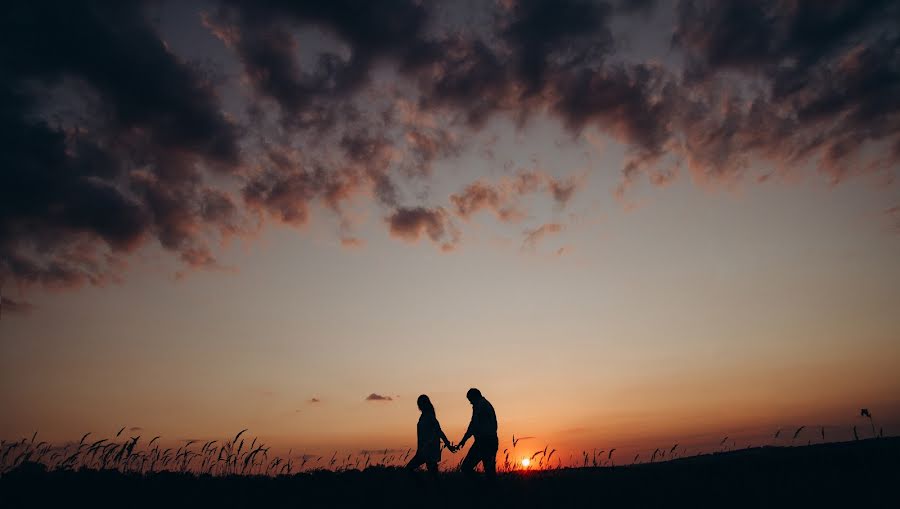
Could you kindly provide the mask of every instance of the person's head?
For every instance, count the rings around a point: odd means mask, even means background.
[[[478,389],[474,388],[470,388],[466,394],[467,399],[473,404],[479,400],[483,397],[481,393]]]
[[[435,414],[435,410],[433,405],[428,396],[423,394],[417,398],[417,406],[421,412],[433,415]]]

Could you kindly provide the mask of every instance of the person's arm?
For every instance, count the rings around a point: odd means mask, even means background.
[[[458,444],[458,448],[462,448],[470,437],[473,436],[474,432],[477,428],[478,423],[479,419],[479,414],[476,407],[473,405],[473,412],[471,420],[466,432],[463,437]]]
[[[442,429],[438,421],[435,421],[437,432],[439,437],[444,443],[448,449],[452,449],[452,444]]]

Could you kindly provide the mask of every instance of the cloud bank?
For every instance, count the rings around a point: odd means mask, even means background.
[[[453,251],[463,243],[466,223],[484,211],[503,223],[517,223],[527,214],[520,197],[539,194],[561,209],[583,188],[584,177],[558,178],[534,171],[479,178],[446,197],[411,196],[408,187],[432,179],[435,162],[458,156],[493,117],[505,117],[523,126],[538,116],[554,118],[576,137],[588,127],[606,133],[628,147],[618,194],[624,197],[641,178],[663,187],[686,170],[698,184],[712,186],[778,178],[811,166],[836,185],[857,175],[876,175],[889,186],[895,181],[900,155],[900,5],[887,1],[681,0],[675,4],[649,1],[523,0],[481,4],[467,17],[458,15],[462,6],[408,0],[260,2],[217,1],[191,24],[218,39],[240,70],[236,81],[245,96],[237,105],[224,99],[229,84],[173,51],[152,19],[152,3],[34,2],[6,6],[0,29],[0,283],[58,289],[120,281],[138,249],[156,245],[188,268],[218,268],[217,247],[231,238],[251,236],[268,222],[303,228],[319,209],[337,217],[343,245],[359,247],[349,206],[355,200],[367,200],[380,211],[386,233],[404,243],[429,242],[442,251]],[[620,59],[615,24],[635,24],[659,9],[671,20],[671,48],[685,63],[678,67],[647,57]],[[549,223],[525,233],[528,246],[564,225]],[[764,173],[751,175],[751,161],[763,162]],[[384,87],[378,76],[386,72],[396,86]]]

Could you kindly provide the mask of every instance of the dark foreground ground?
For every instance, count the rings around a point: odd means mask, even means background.
[[[885,507],[900,508],[900,437],[790,448],[765,447],[645,465],[604,468],[569,469],[552,472],[501,475],[493,485],[469,481],[455,473],[445,474],[436,482],[427,482],[424,474],[415,479],[398,469],[375,469],[337,473],[321,472],[274,478],[256,477],[197,477],[190,475],[161,473],[142,476],[99,471],[45,472],[31,465],[0,477],[0,507],[208,507],[617,507]]]

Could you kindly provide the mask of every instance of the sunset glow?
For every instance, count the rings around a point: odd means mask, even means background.
[[[622,465],[765,445],[801,445],[900,434],[900,49],[895,2],[834,2],[752,2],[680,1],[254,2],[160,0],[99,6],[63,1],[51,10],[23,3],[3,22],[0,67],[0,440],[69,444],[111,437],[157,439],[163,449],[230,439],[241,431],[304,469],[402,465],[416,454],[420,395],[428,395],[442,430],[454,444],[463,437],[474,411],[466,390],[477,387],[497,412],[498,466],[509,470]],[[461,451],[440,450],[441,470],[457,466],[472,445]]]

